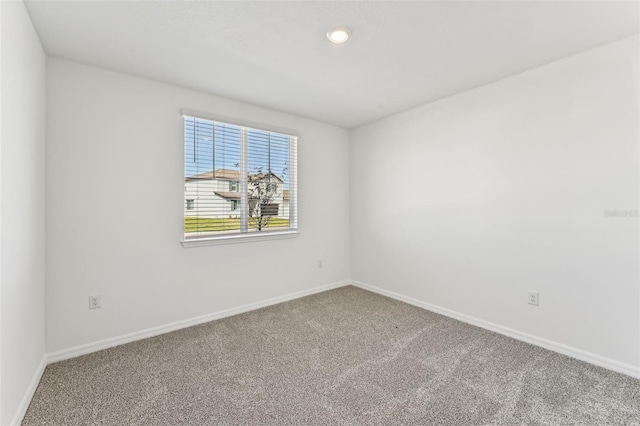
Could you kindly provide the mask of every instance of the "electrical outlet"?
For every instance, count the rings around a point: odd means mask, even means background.
[[[529,291],[528,294],[528,303],[531,305],[539,306],[539,293],[535,291]]]
[[[322,259],[318,259],[317,262],[317,267],[319,268],[323,268],[323,261]]]
[[[101,296],[99,295],[90,295],[89,298],[89,309],[94,309],[101,308]]]

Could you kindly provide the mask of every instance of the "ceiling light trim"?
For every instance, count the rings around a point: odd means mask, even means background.
[[[349,28],[343,27],[334,27],[327,32],[326,36],[329,41],[334,44],[343,44],[347,42],[351,36],[351,32]]]

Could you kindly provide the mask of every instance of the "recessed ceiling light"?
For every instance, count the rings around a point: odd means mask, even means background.
[[[331,42],[337,44],[345,43],[349,39],[350,35],[349,29],[345,28],[333,28],[327,32],[327,39]]]

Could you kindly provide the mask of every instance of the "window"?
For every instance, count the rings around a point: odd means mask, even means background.
[[[264,216],[278,216],[279,208],[279,204],[274,203],[270,203],[268,204],[262,204],[261,207],[261,214]]]
[[[277,192],[278,185],[276,184],[278,183],[266,183],[266,191],[273,192]]]
[[[262,237],[268,235],[275,236],[295,233],[297,229],[297,137],[293,135],[227,123],[183,112],[184,120],[184,175],[186,208],[184,218],[184,241],[213,240]]]

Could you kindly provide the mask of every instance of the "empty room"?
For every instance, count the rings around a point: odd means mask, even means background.
[[[0,0],[0,426],[80,425],[640,425],[640,1],[84,1]]]

